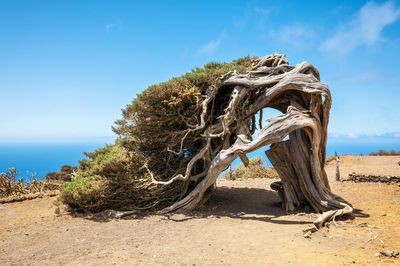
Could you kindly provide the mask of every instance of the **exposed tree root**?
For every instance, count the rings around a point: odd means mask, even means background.
[[[125,211],[107,210],[106,210],[97,214],[97,215],[107,219],[107,218],[120,219],[131,216],[135,215],[139,215],[143,214],[141,212],[137,210]]]

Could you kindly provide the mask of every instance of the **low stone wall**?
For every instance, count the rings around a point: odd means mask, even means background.
[[[345,179],[344,181],[363,182],[373,182],[392,183],[400,183],[400,176],[392,176],[384,175],[386,176],[374,175],[365,175],[353,173],[351,173],[346,181]]]

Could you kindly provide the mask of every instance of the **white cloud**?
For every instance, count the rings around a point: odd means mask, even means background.
[[[395,72],[390,74],[386,73],[374,72],[363,72],[350,75],[348,75],[335,77],[330,79],[328,83],[341,84],[363,83],[378,82],[385,81],[389,81],[393,82],[394,81],[399,82],[400,80],[400,73]]]
[[[383,138],[400,138],[400,132],[382,132],[378,133],[362,134],[356,134],[351,132],[349,133],[329,132],[328,133],[328,139],[331,138],[340,139],[344,139],[348,138],[353,139],[359,138],[357,139],[364,139]]]
[[[332,82],[340,84],[357,83],[376,81],[381,80],[386,78],[387,77],[383,74],[374,72],[363,72],[365,73],[360,73],[352,75],[340,77],[336,78],[330,81]]]
[[[337,132],[328,132],[328,137],[340,137],[341,135]]]
[[[315,34],[313,29],[303,25],[292,25],[290,26],[283,26],[278,33],[277,36],[280,41],[284,43],[290,43],[303,42],[310,39],[314,37]]]
[[[114,27],[115,29],[116,25],[117,24],[107,24],[106,26],[106,30],[107,32],[111,32]]]
[[[383,28],[395,22],[400,16],[400,9],[396,8],[393,2],[389,1],[382,4],[377,4],[371,1],[364,5],[353,17],[353,19],[346,23],[338,30],[334,36],[326,40],[322,45],[322,50],[340,53],[347,53],[356,48],[363,45],[371,45],[382,39],[381,34]]]
[[[339,15],[345,10],[346,6],[343,4],[340,5],[334,8],[330,11],[331,14],[335,16],[338,15]]]
[[[273,8],[261,8],[257,7],[253,9],[255,10],[254,11],[257,13],[261,14],[261,15],[266,17],[270,15],[274,10]]]
[[[351,132],[347,134],[347,137],[350,138],[357,138],[359,137],[355,134]]]
[[[113,23],[109,23],[105,25],[106,32],[111,32],[117,30],[117,29],[121,29],[122,26],[122,22],[121,21],[117,21]]]
[[[268,8],[262,7],[253,7],[249,5],[247,5],[240,17],[234,21],[233,22],[233,27],[240,31],[245,30],[247,30],[249,26],[254,27],[256,27],[265,28],[266,24],[266,21],[270,19],[271,15],[277,14],[280,12],[280,8],[276,6],[269,6]]]
[[[218,48],[223,40],[226,36],[226,32],[224,31],[219,37],[217,40],[211,41],[200,48],[198,52],[199,55],[207,55],[215,53],[215,52]]]
[[[293,47],[297,49],[302,49],[305,47],[309,47],[313,45],[315,40],[316,35],[314,29],[309,26],[300,24],[295,24],[291,25],[287,25],[274,29],[270,30],[267,34],[262,36],[264,38],[270,41],[277,41],[281,45],[288,47]]]
[[[396,138],[400,138],[400,132],[385,132],[383,133],[375,134],[375,136],[380,137]]]

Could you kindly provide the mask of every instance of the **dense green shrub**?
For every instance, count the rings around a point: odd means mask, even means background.
[[[264,159],[260,157],[256,157],[251,159],[250,158],[248,167],[245,167],[242,163],[231,172],[227,171],[224,173],[223,178],[229,180],[247,179],[262,178],[279,178],[279,176],[275,169],[272,167],[267,167],[266,168]]]
[[[211,89],[219,83],[221,76],[234,70],[243,74],[251,68],[252,60],[249,56],[229,63],[210,63],[201,68],[197,68],[184,75],[159,84],[150,86],[133,100],[122,112],[122,119],[116,121],[113,130],[119,137],[116,143],[86,154],[88,158],[81,160],[76,174],[76,178],[62,186],[59,200],[76,210],[93,211],[100,211],[108,208],[119,209],[141,208],[150,210],[159,209],[167,206],[189,193],[193,185],[179,181],[167,186],[153,185],[151,173],[156,180],[165,181],[178,174],[184,174],[187,164],[193,157],[196,152],[204,146],[204,140],[201,136],[201,131],[187,131],[191,126],[200,124],[200,114],[202,110],[202,95],[213,93],[231,95],[223,91]],[[221,114],[226,107],[224,103],[229,102],[224,100],[220,103],[210,103],[213,107],[208,109],[208,120],[204,122],[209,125]],[[202,165],[195,165],[193,172],[199,171]],[[234,89],[229,87],[224,90]]]
[[[199,125],[199,116],[201,111],[202,95],[209,93],[209,87],[217,84],[223,74],[233,70],[245,73],[251,66],[251,57],[246,57],[229,63],[209,63],[202,68],[198,68],[180,77],[171,79],[170,81],[150,86],[122,111],[123,119],[116,121],[116,125],[113,129],[115,133],[126,138],[123,146],[132,151],[145,155],[150,169],[161,179],[169,179],[173,174],[180,173],[186,169],[183,165],[191,159],[191,155],[203,146],[203,138],[198,134],[186,134],[187,125]],[[218,110],[214,110],[216,117],[222,114],[224,107],[221,103]],[[177,152],[181,150],[185,150],[185,156],[173,155],[171,151]]]

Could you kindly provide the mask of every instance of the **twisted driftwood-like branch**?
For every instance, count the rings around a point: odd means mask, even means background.
[[[191,125],[183,119],[188,128],[184,138],[189,134],[200,133],[204,146],[187,162],[185,174],[179,174],[166,181],[157,181],[152,176],[153,184],[162,185],[169,185],[178,180],[185,182],[184,190],[181,199],[159,212],[165,213],[177,210],[192,210],[204,202],[213,188],[219,174],[239,156],[246,166],[248,162],[246,154],[270,144],[271,148],[266,153],[282,180],[282,189],[280,194],[284,208],[290,212],[304,205],[310,205],[316,211],[324,214],[314,223],[318,228],[325,222],[338,216],[353,212],[350,204],[331,192],[324,168],[331,95],[327,86],[320,82],[318,69],[306,61],[294,67],[289,65],[284,55],[274,54],[255,60],[253,69],[245,74],[239,74],[234,71],[223,76],[217,86],[210,87],[207,95],[203,95],[202,110],[196,121],[200,121],[198,125]],[[269,120],[263,127],[262,114],[264,108],[275,108],[283,114]],[[230,93],[229,101],[224,103],[223,113],[213,118],[216,102],[226,93]],[[253,139],[252,135],[256,129],[255,117],[258,113],[260,118],[258,135]],[[187,190],[191,181],[194,185],[191,190]],[[181,151],[185,140],[182,139]],[[288,135],[288,140],[282,141]],[[199,162],[203,166],[198,168]]]

